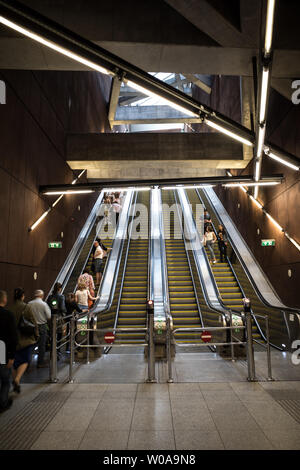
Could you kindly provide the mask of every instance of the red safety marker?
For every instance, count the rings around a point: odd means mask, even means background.
[[[202,341],[206,343],[211,341],[212,337],[212,334],[211,333],[207,331],[203,331],[201,335],[201,337]]]
[[[115,336],[113,332],[109,332],[107,333],[106,333],[104,337],[105,341],[109,344],[112,344],[115,340]]]

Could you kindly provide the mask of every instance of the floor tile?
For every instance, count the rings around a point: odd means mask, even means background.
[[[129,435],[129,431],[110,431],[88,430],[85,434],[79,448],[81,450],[122,450],[127,448],[128,439]]]
[[[247,430],[246,429],[242,432],[230,429],[225,430],[221,430],[220,435],[225,447],[225,449],[230,450],[272,450],[273,448],[272,444],[261,430],[257,429],[255,431]]]
[[[175,450],[175,444],[173,431],[142,431],[132,430],[129,437],[128,449],[133,450]]]
[[[181,450],[221,450],[225,448],[218,432],[214,431],[206,432],[208,431],[200,431],[195,429],[191,430],[181,430],[175,429],[175,435],[176,449]]]
[[[45,431],[71,431],[75,430],[82,431],[86,430],[95,412],[95,408],[89,408],[71,407],[62,407],[46,428]]]
[[[264,429],[264,433],[267,437],[272,443],[275,449],[282,450],[300,450],[300,425],[289,429],[275,428],[273,427]]]
[[[110,400],[106,399],[101,401],[90,423],[89,430],[107,430],[111,431],[118,430],[129,430],[131,425],[132,418],[134,405],[134,400],[121,399],[117,400]]]
[[[189,400],[189,402],[185,402],[182,398],[182,400],[172,400],[171,404],[173,421],[174,429],[178,430],[193,429],[212,431],[216,430],[216,428],[209,411],[204,401],[194,400]]]
[[[43,431],[37,440],[30,449],[35,450],[76,450],[79,446],[82,439],[84,435],[84,431]]]
[[[159,400],[155,399],[151,400],[147,399],[143,400],[141,399],[136,401],[133,416],[132,425],[131,430],[172,430],[173,428],[170,404],[163,400]]]

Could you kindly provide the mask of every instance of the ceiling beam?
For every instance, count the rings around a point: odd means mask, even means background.
[[[115,76],[112,81],[110,97],[109,103],[108,118],[111,128],[112,128],[114,124],[113,124],[118,104],[119,97],[121,85],[122,81],[118,78],[120,77]]]

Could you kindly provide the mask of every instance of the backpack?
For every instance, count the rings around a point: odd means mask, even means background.
[[[27,306],[26,306],[23,311],[20,318],[18,326],[18,329],[22,336],[29,337],[33,336],[36,332],[36,325],[26,318],[24,314]]]

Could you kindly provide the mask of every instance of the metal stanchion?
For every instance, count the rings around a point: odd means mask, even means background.
[[[75,340],[75,319],[73,315],[70,322],[70,353],[69,372],[69,383],[73,383],[74,381],[74,377],[73,368],[74,360]]]
[[[58,315],[56,314],[52,314],[51,319],[51,348],[50,369],[50,382],[55,383],[58,381],[57,374],[57,319]]]
[[[273,381],[274,380],[272,376],[272,375],[271,354],[269,328],[269,317],[266,315],[265,319],[266,323],[266,330],[267,348],[267,353],[268,371],[268,376],[267,380],[269,381]]]
[[[232,320],[232,312],[230,309],[230,328],[231,326],[230,333],[230,340],[231,346],[230,344],[231,350],[231,361],[234,362],[235,362],[234,349],[233,341],[232,328],[233,325]]]
[[[248,374],[248,381],[256,381],[255,370],[254,350],[253,345],[252,328],[251,305],[250,300],[246,298],[244,300],[243,298],[245,316],[246,320],[246,328],[247,348],[247,352]]]
[[[167,382],[169,383],[173,383],[172,371],[172,367],[171,348],[171,324],[170,317],[168,316],[166,321],[166,325],[167,329],[166,330],[166,346],[167,358],[168,374],[168,378]]]
[[[87,328],[87,335],[86,339],[87,343],[87,354],[86,363],[89,364],[90,364],[90,334],[90,330],[89,332],[91,321],[89,315],[87,317],[87,324],[86,322]]]
[[[148,377],[147,382],[151,383],[155,383],[156,382],[155,371],[155,357],[154,334],[154,309],[153,300],[152,302],[151,300],[147,302],[148,324]]]

